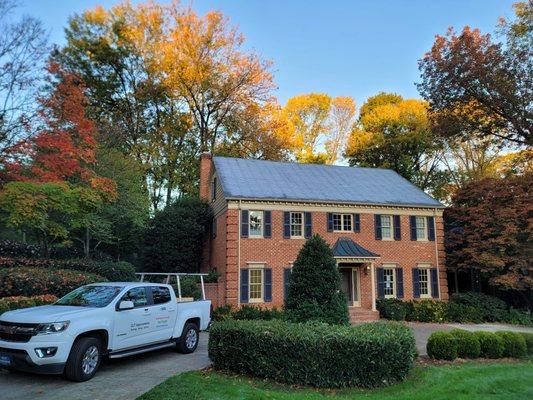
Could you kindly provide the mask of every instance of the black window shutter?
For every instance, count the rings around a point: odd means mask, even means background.
[[[397,298],[401,299],[402,298],[404,297],[403,282],[403,269],[401,268],[396,268],[396,292]]]
[[[249,214],[248,210],[242,210],[241,213],[241,237],[245,238],[249,236]]]
[[[382,240],[381,220],[381,215],[377,214],[375,214],[375,239],[378,240]]]
[[[433,269],[430,269],[431,278],[432,292],[432,297],[435,298],[439,298],[439,294],[438,277],[438,272],[436,268],[431,268]]]
[[[306,239],[311,237],[312,235],[312,216],[311,212],[305,212],[304,214],[305,228],[304,232],[304,236]]]
[[[290,231],[291,233],[290,226],[290,212],[284,212],[284,238],[290,238]]]
[[[401,222],[400,215],[395,215],[393,216],[394,234],[394,240],[398,241],[401,240]]]
[[[270,268],[265,268],[264,271],[264,301],[267,302],[271,302],[272,300],[272,269]]]
[[[378,268],[376,269],[377,273],[377,282],[378,298],[384,298],[384,272],[383,268]]]
[[[216,238],[217,234],[217,219],[215,216],[212,221],[212,227],[211,225],[212,233],[212,237],[213,239]]]
[[[272,233],[271,222],[271,211],[264,211],[264,232],[263,230],[264,235],[262,235],[266,238],[271,238]]]
[[[331,213],[327,213],[327,231],[329,232],[333,232],[333,214]]]
[[[410,238],[412,241],[416,241],[417,239],[416,221],[416,217],[415,216],[411,216],[409,217],[410,225]]]
[[[416,298],[420,298],[420,291],[419,274],[419,270],[418,268],[414,268],[412,269],[413,281],[413,297]]]
[[[290,277],[292,270],[291,268],[285,268],[284,271],[284,301],[286,301],[288,296],[289,287]]]
[[[211,190],[212,200],[214,201],[216,198],[217,179],[215,176],[212,181],[212,185]]]
[[[360,232],[360,214],[353,214],[353,231],[357,233]]]
[[[435,241],[434,217],[430,217],[432,216],[428,217],[427,218],[428,236],[428,240],[431,241]]]
[[[240,296],[241,302],[246,303],[248,302],[249,296],[249,282],[248,284],[249,276],[249,270],[247,269],[241,269],[241,291]]]

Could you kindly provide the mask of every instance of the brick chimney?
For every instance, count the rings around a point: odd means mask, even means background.
[[[210,197],[210,183],[212,164],[212,155],[209,153],[202,153],[200,157],[200,172],[199,193],[200,199],[204,200],[209,201]]]

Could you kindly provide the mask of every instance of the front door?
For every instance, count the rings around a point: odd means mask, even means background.
[[[341,268],[340,271],[342,278],[342,290],[346,293],[347,301],[349,306],[360,306],[360,301],[359,268]]]

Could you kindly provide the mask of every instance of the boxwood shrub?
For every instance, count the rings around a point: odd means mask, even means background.
[[[480,331],[473,332],[478,340],[480,344],[480,357],[495,359],[503,357],[504,346],[503,339],[499,336],[492,332]]]
[[[376,306],[380,314],[380,317],[390,320],[401,321],[405,320],[408,310],[408,306],[411,304],[398,299],[377,299]]]
[[[472,332],[467,331],[462,329],[454,329],[449,333],[456,339],[457,347],[457,356],[461,358],[470,358],[472,359],[480,357],[481,348],[480,343],[476,335]]]
[[[503,357],[509,357],[520,358],[525,356],[527,352],[527,346],[526,342],[524,338],[520,333],[509,331],[499,331],[495,333],[502,338],[504,346]]]
[[[0,298],[0,315],[5,312],[22,308],[26,308],[49,304],[53,303],[59,299],[55,296],[51,295],[43,295],[39,296],[28,297],[20,296],[15,296]]]
[[[125,262],[100,261],[100,262],[88,260],[64,260],[46,259],[18,258],[0,257],[0,268],[35,268],[72,270],[92,273],[97,274],[111,281],[135,281],[135,270],[132,264]]]
[[[209,355],[216,369],[229,371],[261,378],[267,378],[284,383],[329,388],[356,386],[363,387],[374,387],[395,382],[404,379],[412,367],[416,352],[414,335],[411,329],[400,324],[380,322],[361,325],[357,327],[329,325],[317,322],[296,324],[278,320],[265,321],[261,320],[235,320],[230,318],[213,324],[210,330]]]
[[[524,337],[526,343],[527,353],[529,355],[533,355],[533,333],[524,333],[524,332],[520,334]]]
[[[98,275],[84,272],[58,269],[59,270],[48,270],[40,268],[2,268],[0,271],[0,297],[15,296],[34,296],[48,294],[54,295],[60,297],[80,286],[91,283],[106,281],[106,279]]]
[[[451,296],[450,301],[452,303],[460,304],[464,306],[471,307],[478,311],[480,320],[483,321],[494,322],[503,321],[508,313],[508,307],[504,301],[496,297],[476,292],[469,292],[465,293],[455,294]]]
[[[427,349],[428,356],[434,359],[445,360],[454,360],[457,358],[458,350],[457,341],[454,336],[450,333],[442,331],[437,331],[432,333],[428,339],[427,345],[426,349]]]

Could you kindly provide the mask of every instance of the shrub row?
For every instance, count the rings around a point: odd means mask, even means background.
[[[500,331],[495,333],[482,331],[472,332],[460,329],[455,329],[449,332],[437,331],[430,335],[427,345],[427,352],[429,357],[436,359],[449,360],[453,360],[458,357],[474,359],[480,357],[490,358],[494,359],[504,357],[509,357],[520,358],[533,353],[533,334],[513,332],[509,331]]]
[[[355,386],[364,387],[374,387],[392,383],[404,379],[410,370],[416,354],[415,341],[412,330],[400,324],[381,322],[364,324],[357,327],[341,326],[333,326],[316,322],[296,324],[278,320],[267,321],[226,319],[215,323],[210,328],[209,354],[215,368],[256,377],[272,379],[284,383],[330,388]]]
[[[0,268],[0,297],[17,296],[34,296],[48,294],[60,297],[80,286],[96,282],[107,281],[104,277],[91,273],[70,270],[58,269],[50,270],[39,268],[31,268],[20,267],[16,268]]]
[[[427,299],[408,301],[404,301],[397,299],[379,299],[377,302],[377,307],[382,318],[399,321],[403,320],[423,322],[458,322],[462,323],[469,322],[478,323],[487,321],[490,322],[500,322],[525,325],[533,325],[533,319],[531,315],[524,311],[516,310],[507,310],[504,302],[494,297],[476,293],[472,294],[460,295],[458,297],[452,296],[451,300],[447,302]],[[484,298],[489,307],[483,306],[477,303],[482,303]],[[489,308],[495,306],[495,311]],[[474,299],[476,301],[468,301]]]
[[[54,303],[58,298],[52,295],[42,295],[40,296],[27,297],[21,296],[15,296],[0,298],[0,315],[7,311],[23,308],[33,307],[48,304]]]
[[[54,269],[73,270],[97,274],[105,278],[110,281],[135,281],[135,270],[132,264],[123,261],[119,262],[105,261],[99,262],[88,260],[65,260],[43,259],[21,258],[16,258],[0,257],[0,268],[41,268],[50,270]]]
[[[9,240],[0,240],[0,256],[6,257],[42,258],[44,252],[42,246]],[[49,251],[49,257],[53,259],[64,259],[79,258],[83,257],[83,252],[75,247],[52,247]]]
[[[285,315],[284,312],[276,308],[268,309],[245,305],[240,307],[239,309],[234,309],[230,304],[225,306],[221,306],[214,309],[211,315],[211,319],[214,321],[219,321],[227,318],[231,318],[239,320],[262,320],[285,319]]]

